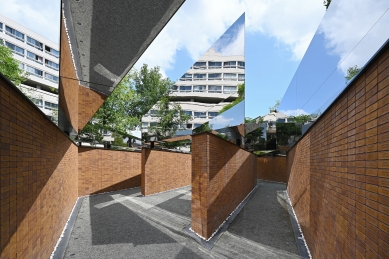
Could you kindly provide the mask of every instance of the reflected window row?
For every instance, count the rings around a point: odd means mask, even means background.
[[[39,50],[46,53],[58,58],[59,56],[59,51],[54,49],[50,46],[46,45],[30,36],[26,35],[18,30],[15,29],[11,27],[0,22],[0,33],[4,33],[9,36],[10,36]]]
[[[179,79],[182,81],[198,81],[200,80],[205,81],[215,80],[234,81],[244,81],[245,79],[245,74],[233,73],[196,73],[192,74],[188,73],[186,73]]]
[[[201,126],[203,124],[199,123],[186,123],[188,124],[180,125],[178,126],[179,130],[194,129]],[[147,129],[151,127],[159,127],[158,122],[142,122],[142,129]]]
[[[58,109],[58,104],[46,101],[44,101],[41,99],[32,98],[31,100],[35,103],[37,107],[42,108],[48,109],[49,110]]]
[[[245,62],[243,61],[227,61],[223,62],[217,61],[198,61],[190,68],[195,69],[214,69],[233,68],[244,69],[245,67]]]
[[[47,72],[42,71],[42,70],[29,65],[23,63],[19,63],[19,68],[25,71],[30,75],[37,76],[35,77],[43,78],[50,81],[57,83],[59,82],[59,77],[54,75]]]
[[[191,85],[179,86],[175,85],[171,88],[173,92],[181,92],[185,93],[186,92],[193,92],[210,93],[214,93],[233,94],[237,94],[237,86],[231,86],[211,85]]]
[[[30,60],[42,65],[44,64],[45,66],[57,71],[59,70],[59,64],[48,59],[38,55],[34,53],[29,51],[24,51],[26,50],[14,44],[7,41],[5,41],[5,45],[9,48],[10,48],[13,53],[18,55],[22,57],[25,57]],[[25,55],[26,52],[26,57]]]
[[[206,118],[211,119],[217,116],[218,114],[218,112],[203,112],[187,110],[183,110],[183,113],[190,116],[192,118],[190,119],[201,118]],[[155,110],[150,110],[149,112],[144,115],[144,117],[156,117],[157,115],[157,111]]]

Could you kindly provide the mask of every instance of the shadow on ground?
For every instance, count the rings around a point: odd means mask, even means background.
[[[184,233],[183,229],[191,223],[191,192],[190,187],[186,187],[167,192],[144,197],[140,195],[140,188],[136,188],[86,197],[83,201],[64,258],[299,258],[294,241],[293,231],[287,213],[277,200],[277,190],[285,189],[285,185],[261,182],[259,188],[230,226],[221,236],[211,251],[207,250]]]

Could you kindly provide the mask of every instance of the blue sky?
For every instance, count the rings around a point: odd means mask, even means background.
[[[255,117],[268,113],[268,107],[274,105],[275,101],[282,98],[312,38],[316,31],[325,12],[325,8],[321,0],[297,0],[293,1],[275,0],[187,0],[143,55],[136,66],[146,63],[152,66],[159,65],[164,74],[174,80],[179,78],[244,12],[246,19],[246,43],[245,47],[246,59],[246,116]],[[59,15],[60,1],[38,0],[34,1],[24,0],[8,0],[3,2],[0,13],[55,42],[59,40]]]

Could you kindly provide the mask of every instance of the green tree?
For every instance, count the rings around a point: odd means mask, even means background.
[[[362,68],[359,68],[356,64],[355,66],[348,68],[346,78],[345,76],[346,83],[358,74],[361,69]]]
[[[128,132],[141,126],[141,119],[149,110],[153,109],[157,110],[156,116],[159,126],[155,128],[164,137],[174,134],[178,127],[189,120],[189,116],[184,115],[179,104],[169,103],[169,96],[173,83],[170,79],[164,78],[160,72],[159,67],[150,68],[145,64],[138,70],[132,70],[127,74],[110,95],[88,123],[86,127],[78,135],[88,135],[90,138],[93,134],[95,139],[100,139],[100,135],[102,131],[108,131],[115,132],[123,136],[129,136]]]
[[[17,86],[18,86],[27,79],[27,75],[24,72],[19,66],[19,62],[15,59],[14,58],[10,49],[4,45],[4,43],[2,39],[0,39],[0,72]]]
[[[221,114],[226,111],[230,109],[239,103],[243,100],[244,100],[245,88],[245,84],[243,83],[238,85],[238,98],[236,99],[232,102],[224,106],[219,112],[219,114]]]

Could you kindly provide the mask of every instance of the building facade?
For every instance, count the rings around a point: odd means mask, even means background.
[[[238,98],[238,85],[244,83],[245,77],[245,65],[244,56],[224,56],[216,52],[211,48],[174,84],[170,98],[172,102],[178,102],[185,113],[191,116],[191,120],[187,124],[182,126],[183,129],[194,129],[217,116],[220,110],[226,105]],[[151,109],[142,119],[142,129],[145,133],[150,126],[157,126],[156,110]]]
[[[23,92],[28,94],[33,101],[47,116],[51,117],[53,113],[58,107],[58,93],[59,71],[59,45],[32,31],[10,19],[0,14],[0,38],[6,46],[10,48],[14,57],[20,64],[20,68],[24,70],[28,75],[27,80],[20,87]]]

